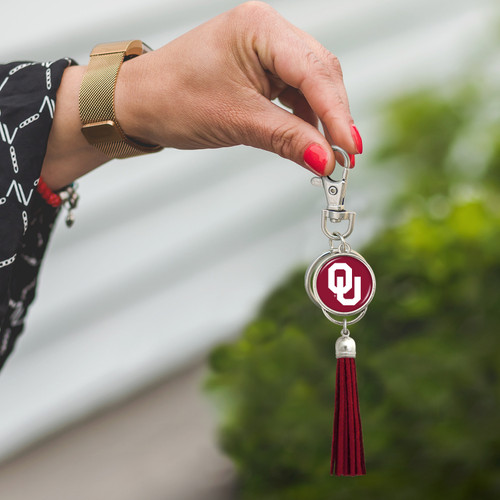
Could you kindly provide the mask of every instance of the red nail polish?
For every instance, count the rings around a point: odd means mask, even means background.
[[[356,126],[355,125],[351,125],[351,132],[356,148],[358,154],[361,154],[363,151],[363,144],[362,139],[358,130]]]
[[[325,167],[327,163],[328,159],[327,153],[325,151],[319,144],[314,143],[308,147],[304,153],[303,159],[308,166],[321,176],[324,175]]]
[[[350,166],[350,168],[353,168],[355,165],[355,155],[351,154],[349,154]]]

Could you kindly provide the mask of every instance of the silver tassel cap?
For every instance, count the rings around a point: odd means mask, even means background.
[[[356,358],[356,344],[354,340],[350,336],[346,335],[342,335],[342,336],[338,338],[335,344],[335,350],[336,358]]]

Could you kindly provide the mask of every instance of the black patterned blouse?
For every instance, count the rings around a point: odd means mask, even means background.
[[[59,210],[47,205],[36,190],[45,153],[55,107],[56,94],[65,68],[72,64],[71,60],[64,59],[53,62],[38,63],[20,62],[0,65],[0,369],[5,362],[23,328],[27,309],[34,299],[38,273],[52,227]]]

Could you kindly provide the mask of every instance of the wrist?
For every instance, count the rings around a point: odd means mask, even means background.
[[[133,140],[145,144],[159,144],[153,137],[153,129],[152,125],[154,118],[154,113],[150,111],[152,94],[148,89],[148,54],[144,54],[133,58],[123,63],[118,74],[115,90],[115,111],[116,117],[124,133]]]
[[[78,98],[79,90],[83,76],[86,70],[86,66],[70,66],[65,70],[57,93],[55,110],[41,174],[50,189],[57,190],[71,183],[79,177],[108,161],[107,157],[89,144],[81,132],[81,125],[78,107]]]
[[[134,57],[140,56],[150,51],[149,47],[138,39],[103,43],[97,45],[92,49],[88,66],[82,81],[79,96],[79,111],[82,124],[81,131],[90,144],[110,158],[122,159],[145,154],[157,152],[163,148],[159,145],[136,141],[126,134],[121,125],[116,114],[116,85],[124,62]],[[121,107],[126,111],[131,107],[136,110],[141,107],[140,97],[129,91],[121,94],[125,97],[120,101],[126,105]],[[133,77],[138,75],[137,71],[129,72],[129,79],[126,70],[121,79],[132,91],[137,80]],[[139,134],[133,132],[136,121],[124,119],[126,126],[130,133],[140,137],[144,137],[139,128]],[[125,117],[134,115],[134,113],[125,113]]]

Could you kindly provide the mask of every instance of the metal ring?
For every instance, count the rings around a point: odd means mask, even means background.
[[[332,239],[329,240],[330,252],[333,253],[352,253],[352,250],[350,246],[347,242],[341,242],[341,244],[337,247],[336,247],[334,242],[339,240],[338,239],[336,240],[332,238]]]
[[[343,168],[348,169],[350,168],[351,164],[349,156],[347,152],[343,149],[338,146],[334,145],[332,145],[332,150],[337,152],[341,153],[344,158],[344,163]]]
[[[335,232],[331,234],[336,238],[333,238],[341,241],[341,244],[345,245],[345,237],[339,232]]]
[[[306,292],[311,300],[317,307],[321,308],[317,300],[312,293],[311,281],[311,277],[317,266],[321,261],[323,259],[327,256],[332,254],[332,251],[327,251],[322,254],[314,260],[308,268],[305,274],[305,286]]]
[[[346,326],[351,325],[356,323],[362,319],[366,312],[367,308],[365,308],[360,312],[358,316],[351,320],[347,320],[345,317],[343,321],[340,321],[334,318],[329,312],[322,308],[321,308],[323,313],[328,320],[335,324],[340,326],[344,326],[344,321]]]
[[[345,237],[345,235],[343,235],[339,232],[331,233],[336,237],[332,239],[338,240],[342,243],[338,246],[338,251],[341,253],[350,253],[351,249],[350,245],[346,242]]]

